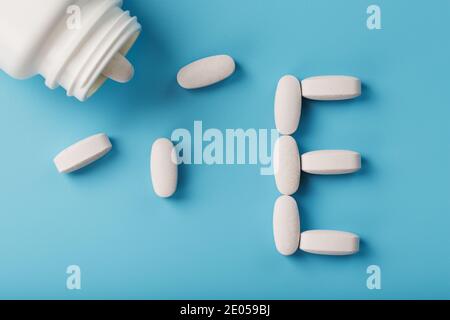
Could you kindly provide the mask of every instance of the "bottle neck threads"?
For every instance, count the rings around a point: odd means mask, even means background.
[[[45,52],[39,67],[39,71],[44,78],[47,86],[53,88],[60,86],[65,88],[68,96],[74,96],[82,102],[93,94],[104,82],[107,78],[101,74],[116,53],[125,55],[132,46],[139,35],[141,28],[135,17],[131,17],[128,11],[123,11],[119,6],[122,2],[118,0],[93,0],[81,2],[77,10],[80,15],[80,22],[78,28],[73,28],[69,24],[67,16],[58,24],[44,46]]]

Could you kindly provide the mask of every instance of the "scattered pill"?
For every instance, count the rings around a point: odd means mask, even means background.
[[[60,152],[54,159],[54,163],[60,173],[69,173],[80,169],[101,158],[111,150],[112,146],[110,141],[106,134],[101,133],[91,136],[72,145]]]
[[[111,60],[107,66],[103,71],[102,74],[108,78],[120,83],[125,83],[129,81],[133,78],[134,74],[134,68],[130,62],[121,54],[117,52]]]
[[[300,217],[298,207],[295,199],[289,196],[282,195],[276,200],[274,208],[273,221],[273,227],[275,244],[277,249],[281,254],[286,256],[294,254],[298,250],[300,241]]]
[[[360,240],[358,236],[352,233],[332,230],[312,230],[310,231],[306,231],[301,233],[300,249],[303,251],[315,254],[328,255],[349,255],[357,253],[359,250],[359,244]]]
[[[282,134],[288,135],[293,134],[297,129],[300,121],[302,102],[302,92],[299,80],[295,77],[291,75],[285,75],[279,80],[275,97],[275,122],[277,130]]]
[[[279,192],[285,195],[292,195],[298,190],[300,181],[300,175],[301,171],[299,150],[295,139],[290,136],[281,136],[275,143],[273,155],[273,163],[275,180]]]
[[[357,78],[349,76],[318,76],[307,78],[301,81],[302,93],[303,97],[314,100],[345,100],[357,97],[361,95],[361,81]]]
[[[319,151],[314,151],[306,153],[301,156],[301,167],[302,171],[312,174],[327,175],[335,175],[352,173],[361,169],[361,156],[358,152],[343,150],[323,150]]]
[[[180,86],[186,89],[196,89],[212,85],[225,79],[232,75],[235,70],[235,63],[232,57],[225,55],[217,55],[215,56],[207,57],[193,62],[184,67],[178,72],[177,79]]]
[[[159,138],[152,145],[150,165],[152,185],[155,192],[159,197],[167,198],[173,195],[176,191],[178,179],[178,166],[175,148],[172,142],[168,139],[164,138]]]

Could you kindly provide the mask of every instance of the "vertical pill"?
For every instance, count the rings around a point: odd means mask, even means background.
[[[298,207],[295,199],[289,196],[282,195],[277,199],[274,206],[273,221],[273,228],[275,245],[280,254],[285,255],[291,255],[298,251],[300,239],[300,217]]]
[[[289,135],[294,133],[298,128],[301,116],[302,100],[302,92],[299,80],[295,77],[291,75],[284,75],[279,81],[276,90],[274,108],[276,129],[282,134]]]
[[[285,195],[291,195],[298,191],[300,181],[300,174],[301,170],[299,150],[295,139],[290,136],[281,136],[275,143],[273,155],[273,162],[275,181],[279,192]]]
[[[176,191],[178,179],[178,166],[175,148],[172,142],[168,139],[164,138],[160,138],[153,143],[151,153],[151,163],[150,168],[151,172],[151,176],[154,192],[160,197],[166,198],[172,196]]]

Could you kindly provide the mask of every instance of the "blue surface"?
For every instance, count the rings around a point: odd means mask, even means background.
[[[134,80],[125,86],[109,82],[86,104],[65,96],[64,90],[48,91],[40,77],[20,82],[0,72],[0,198],[0,298],[116,298],[201,299],[402,298],[450,298],[450,207],[449,186],[450,176],[449,121],[450,117],[448,16],[450,4],[447,0],[412,3],[408,1],[376,1],[382,11],[382,30],[369,31],[366,27],[366,9],[372,1],[284,1],[234,0],[148,1],[128,0],[124,5],[140,18],[144,31],[129,56],[138,71]],[[301,209],[302,229],[336,229],[357,232],[362,238],[361,253],[350,257],[326,257],[299,253],[292,257],[283,257],[275,251],[272,234],[272,207],[278,195],[272,176],[260,176],[258,165],[194,165],[182,167],[178,196],[167,201],[154,196],[149,179],[149,151],[154,138],[169,136],[175,128],[193,129],[193,120],[202,120],[204,128],[273,128],[273,97],[277,80],[286,72],[302,77],[325,74],[348,74],[360,77],[364,84],[362,98],[346,102],[305,102],[300,129],[296,137],[302,151],[329,148],[342,148],[360,151],[364,158],[362,171],[351,176],[328,177],[304,175],[301,189],[296,197]],[[225,52],[235,57],[239,65],[236,75],[220,85],[189,93],[178,87],[175,80],[177,69],[196,58]],[[59,175],[51,161],[59,151],[77,140],[98,132],[109,133],[115,147],[107,157],[74,175]],[[73,263],[82,269],[82,290],[66,290],[66,268]],[[374,263],[382,269],[382,290],[368,290],[366,268]]]

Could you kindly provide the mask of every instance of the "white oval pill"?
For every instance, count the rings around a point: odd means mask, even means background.
[[[281,136],[275,143],[273,155],[273,163],[275,180],[279,192],[285,195],[293,195],[299,188],[301,168],[300,165],[300,157],[298,147],[295,139],[290,136]]]
[[[361,155],[357,152],[345,150],[321,150],[319,151],[314,151],[303,154],[301,158],[302,171],[313,174],[328,175],[346,174],[355,172],[361,169]]]
[[[175,148],[172,142],[168,139],[164,138],[160,138],[153,143],[151,153],[151,179],[155,193],[160,197],[166,198],[172,196],[176,191],[178,179],[178,166]]]
[[[116,53],[106,67],[102,72],[103,75],[115,81],[120,83],[124,83],[128,82],[133,78],[134,74],[134,68],[132,64],[120,53]]]
[[[300,218],[297,204],[294,198],[283,195],[276,200],[274,208],[273,221],[273,228],[275,244],[278,251],[283,255],[292,255],[298,250],[300,241]]]
[[[359,252],[359,243],[360,241],[359,236],[352,233],[332,230],[312,230],[301,233],[300,249],[303,251],[316,254],[327,255],[350,255]]]
[[[357,78],[349,76],[318,76],[307,78],[301,81],[302,91],[303,97],[314,100],[345,100],[357,97],[361,95],[361,81]]]
[[[177,80],[180,86],[186,89],[196,89],[212,85],[225,79],[232,75],[235,70],[235,63],[232,57],[225,55],[217,55],[215,56],[207,57],[193,62],[182,68],[177,75]]]
[[[277,130],[282,134],[289,135],[293,134],[297,129],[300,121],[302,102],[302,92],[300,84],[297,78],[291,75],[284,75],[279,81],[277,87],[275,98],[275,122]]]
[[[80,169],[99,159],[109,152],[113,148],[110,141],[106,134],[100,133],[84,139],[68,147],[58,154],[54,159],[54,163],[60,173],[69,173]]]

